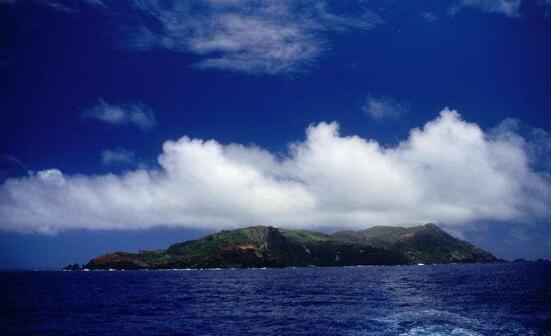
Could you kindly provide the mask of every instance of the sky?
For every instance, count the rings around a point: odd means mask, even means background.
[[[0,268],[59,267],[71,262],[85,263],[94,256],[111,251],[160,248],[222,229],[261,225],[324,231],[359,230],[378,225],[411,226],[433,222],[458,237],[463,238],[503,258],[551,258],[551,2],[547,0],[343,1],[155,0],[0,0]]]

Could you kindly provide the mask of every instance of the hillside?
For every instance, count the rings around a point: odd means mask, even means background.
[[[117,252],[104,255],[90,261],[85,267],[89,269],[161,269],[184,268],[249,268],[272,267],[335,266],[416,264],[467,262],[491,262],[497,260],[493,255],[469,243],[456,238],[447,233],[433,223],[410,228],[380,226],[356,232],[350,231],[338,232],[330,235],[311,231],[280,229],[268,226],[251,227],[215,233],[195,240],[174,244],[165,250],[143,251],[137,253]]]

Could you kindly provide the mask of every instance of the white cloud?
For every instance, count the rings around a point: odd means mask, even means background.
[[[159,169],[138,169],[119,175],[110,174],[97,176],[65,175],[56,169],[44,170],[30,177],[7,180],[0,188],[0,230],[34,232],[54,232],[70,229],[134,229],[158,226],[199,227],[211,230],[249,225],[268,225],[309,228],[333,227],[359,229],[377,225],[411,225],[428,222],[445,223],[455,230],[470,227],[480,221],[517,221],[546,218],[550,216],[551,188],[549,179],[531,168],[527,142],[520,136],[495,130],[486,134],[478,125],[463,121],[455,111],[444,109],[439,117],[420,128],[413,129],[407,139],[393,147],[385,147],[375,141],[355,136],[341,136],[336,123],[321,123],[308,127],[305,141],[292,143],[286,156],[280,157],[260,148],[235,144],[223,145],[213,140],[206,141],[184,137],[176,141],[166,141],[158,158]]]
[[[143,104],[133,103],[110,104],[100,99],[97,105],[87,110],[83,114],[83,118],[93,118],[108,123],[118,125],[132,125],[143,130],[147,130],[155,127],[157,123],[155,115],[151,109]]]
[[[353,16],[338,15],[331,12],[324,2],[308,1],[303,2],[289,1],[265,2],[246,0],[223,1],[213,0],[198,3],[186,1],[165,2],[153,0],[140,0],[133,3],[156,24],[147,26],[142,20],[133,27],[134,32],[125,43],[127,47],[144,50],[160,48],[197,54],[202,58],[194,66],[198,68],[211,68],[257,74],[273,74],[302,72],[310,68],[330,46],[326,36],[328,32],[336,32],[352,29],[368,29],[382,21],[376,15],[365,9],[361,9],[359,15]]]
[[[542,173],[547,174],[551,174],[551,133],[548,132],[540,128],[534,128],[524,125],[520,120],[508,118],[503,121],[497,126],[494,129],[490,130],[491,134],[499,134],[500,137],[505,137],[518,138],[520,134],[526,141],[526,149],[533,167]]]
[[[450,12],[453,16],[458,12],[465,7],[480,10],[484,12],[491,13],[501,14],[513,18],[520,17],[520,9],[522,0],[460,0],[450,7]]]
[[[106,149],[101,152],[101,160],[103,165],[116,165],[120,164],[127,165],[136,163],[136,157],[134,153],[126,149],[122,148],[117,148],[115,149]]]
[[[391,98],[385,97],[376,97],[368,95],[364,103],[362,104],[361,109],[365,114],[376,120],[395,119],[401,116],[408,111],[409,107],[409,103],[402,103],[395,100]]]

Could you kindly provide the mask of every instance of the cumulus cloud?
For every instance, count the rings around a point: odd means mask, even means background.
[[[526,140],[520,136],[496,131],[484,132],[478,125],[464,121],[457,112],[445,108],[439,116],[422,127],[413,129],[407,138],[396,146],[386,147],[373,140],[355,136],[342,136],[336,123],[321,123],[307,127],[305,140],[291,144],[287,155],[279,156],[257,147],[184,137],[178,140],[165,142],[156,169],[138,169],[119,175],[110,174],[97,176],[67,175],[56,169],[43,170],[30,177],[8,179],[0,188],[0,230],[49,233],[71,229],[134,229],[164,226],[206,228],[210,230],[250,225],[271,225],[295,228],[340,228],[361,229],[376,225],[412,225],[428,222],[443,223],[457,230],[485,220],[520,221],[548,217],[550,213],[551,187],[549,179],[533,170]]]
[[[114,149],[106,149],[101,152],[101,160],[102,164],[107,166],[112,165],[127,165],[136,163],[136,157],[133,152],[123,148],[118,148]]]
[[[462,9],[466,7],[467,8],[475,9],[483,11],[483,12],[501,14],[513,18],[520,17],[520,9],[522,0],[460,0],[451,6],[449,10],[452,15],[454,15]]]
[[[362,112],[374,119],[380,121],[386,119],[395,119],[407,112],[409,108],[409,104],[405,102],[399,102],[391,98],[385,97],[375,97],[369,94],[361,107]]]
[[[153,128],[157,124],[155,115],[151,109],[143,104],[135,103],[110,104],[101,99],[100,99],[97,105],[85,111],[82,115],[85,118],[92,118],[107,123],[118,125],[132,125],[139,128],[139,129],[146,130]]]
[[[530,127],[522,123],[521,120],[509,118],[501,122],[494,128],[490,130],[490,134],[497,135],[497,134],[501,137],[506,137],[517,138],[520,136],[526,140],[526,149],[530,159],[532,167],[541,173],[546,174],[551,174],[551,134],[543,129]]]
[[[325,2],[315,1],[286,1],[268,2],[248,0],[212,0],[200,2],[188,1],[176,1],[140,0],[133,3],[143,13],[147,15],[148,20],[141,20],[136,24],[129,26],[133,33],[125,40],[125,45],[131,48],[142,50],[161,48],[182,52],[193,53],[201,57],[194,67],[220,69],[238,72],[260,74],[274,74],[302,72],[310,68],[330,46],[326,33],[354,29],[361,30],[368,29],[380,23],[380,18],[369,10],[359,7],[355,16],[340,15],[331,12]]]

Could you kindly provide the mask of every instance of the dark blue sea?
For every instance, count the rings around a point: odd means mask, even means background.
[[[390,266],[248,270],[109,271],[77,272],[45,271],[0,272],[0,335],[333,335],[551,335],[551,265],[542,263],[487,264],[415,266]]]

